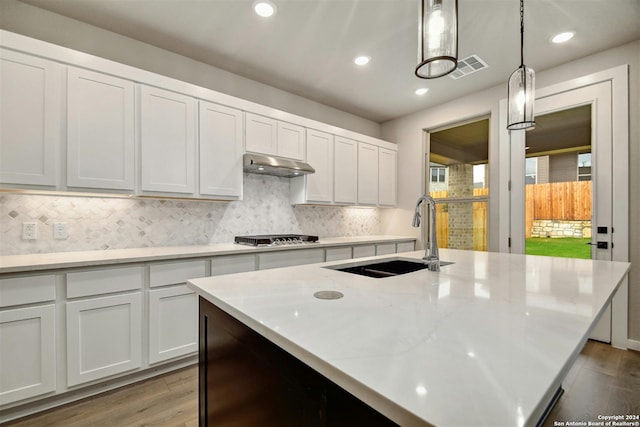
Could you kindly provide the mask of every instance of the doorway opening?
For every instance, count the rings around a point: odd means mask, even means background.
[[[436,201],[436,221],[438,246],[442,248],[487,251],[488,221],[489,172],[488,157],[489,135],[489,119],[485,118],[429,132],[426,163],[425,186],[428,192]]]
[[[525,254],[591,259],[592,221],[592,155],[591,104],[537,116],[535,129],[526,132],[525,189]]]

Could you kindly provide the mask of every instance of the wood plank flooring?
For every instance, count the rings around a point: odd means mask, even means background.
[[[197,389],[198,385],[197,367],[193,366],[82,400],[5,424],[6,427],[39,427],[43,426],[62,427],[95,427],[145,426],[198,427]],[[563,384],[565,392],[545,423],[545,427],[554,426],[554,421],[598,421],[597,415],[640,415],[640,352],[619,350],[605,344],[589,341],[578,358]]]

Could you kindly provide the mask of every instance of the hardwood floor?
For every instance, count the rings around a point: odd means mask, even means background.
[[[640,415],[640,352],[619,350],[605,344],[589,340],[564,382],[563,387],[565,392],[545,422],[544,427],[550,427],[554,425],[554,421],[563,422],[572,421],[599,422],[598,415]]]
[[[125,387],[5,424],[8,427],[21,427],[62,426],[66,427],[105,426],[171,426],[198,427],[197,389],[198,383],[197,367],[193,366]],[[563,384],[565,392],[545,423],[545,427],[552,427],[555,421],[598,421],[598,415],[640,415],[640,352],[619,350],[605,344],[589,341],[578,358]]]
[[[168,426],[198,427],[198,373],[196,365],[91,397],[8,423],[5,426],[20,427],[83,427],[158,426]]]

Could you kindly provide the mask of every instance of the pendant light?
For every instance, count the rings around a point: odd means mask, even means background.
[[[457,65],[458,47],[457,17],[458,0],[421,0],[421,7],[419,23],[418,64],[415,71],[416,77],[431,79],[444,76],[455,70]]]
[[[535,125],[534,116],[535,84],[535,73],[533,69],[524,65],[523,53],[524,49],[524,0],[520,0],[520,49],[521,63],[518,69],[511,74],[508,84],[508,114],[507,129],[512,130],[533,129]]]

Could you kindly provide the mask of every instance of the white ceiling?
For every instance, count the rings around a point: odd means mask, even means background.
[[[21,0],[27,3],[124,35],[377,122],[381,122],[437,105],[465,94],[504,83],[519,64],[519,0],[459,0],[459,58],[477,53],[490,67],[456,81],[448,77],[432,80],[415,78],[419,0],[272,0],[277,6],[277,14],[267,19],[257,16],[252,10],[253,0]],[[539,71],[640,38],[640,0],[525,0],[525,63]],[[575,38],[563,45],[551,45],[550,37],[563,30],[576,30]],[[351,60],[361,53],[372,57],[371,62],[364,68],[357,67]],[[413,94],[417,87],[429,87],[428,95],[420,97]]]

